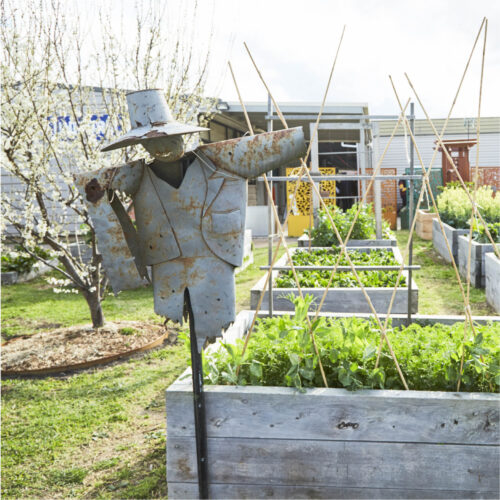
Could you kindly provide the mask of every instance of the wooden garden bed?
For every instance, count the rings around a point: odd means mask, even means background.
[[[351,288],[329,288],[322,310],[326,312],[355,312],[366,313],[371,311],[362,290],[358,286]],[[377,313],[387,313],[393,291],[393,287],[364,287]],[[294,306],[285,296],[291,293],[298,296],[298,288],[273,288],[273,299],[274,309],[278,311],[292,311]],[[401,287],[397,290],[392,310],[396,314],[408,313],[408,286]],[[251,290],[251,309],[256,309],[260,296],[265,284],[265,274]],[[313,295],[318,305],[326,288],[302,288],[302,293]],[[412,280],[412,313],[416,313],[418,309],[418,287]],[[398,247],[390,247],[386,249],[393,253],[398,263],[402,263],[402,257]],[[276,267],[288,265],[287,255],[285,255],[276,262]],[[263,300],[263,305],[267,304],[269,293],[266,289]],[[365,251],[369,252],[371,248],[353,248],[351,250]],[[272,279],[275,280],[279,273],[278,271],[273,271]],[[403,271],[408,284],[408,271]],[[293,254],[297,249],[293,248],[289,250]]]
[[[487,252],[493,252],[493,244],[483,244],[472,240],[471,245],[470,279],[471,285],[477,288],[485,288],[485,256]],[[467,279],[468,264],[469,240],[468,234],[458,236],[458,266],[460,275],[465,279]]]
[[[207,416],[209,495],[213,498],[499,498],[499,396],[495,394],[368,390],[352,392],[341,389],[309,389],[301,393],[292,388],[270,387],[206,386],[205,395]],[[196,498],[198,489],[191,376],[187,371],[167,391],[167,474],[169,498]],[[242,311],[226,334],[227,341],[245,335],[253,316],[251,311]]]
[[[494,309],[498,313],[500,313],[500,261],[492,251],[491,253],[485,253],[485,284],[486,300]]]
[[[432,224],[432,235],[433,245],[435,249],[443,258],[446,262],[451,263],[451,258],[445,240],[447,240],[453,255],[457,268],[459,264],[458,255],[458,237],[468,233],[468,229],[456,229],[449,225],[444,223],[443,224],[445,233],[444,237],[437,219],[433,219]]]

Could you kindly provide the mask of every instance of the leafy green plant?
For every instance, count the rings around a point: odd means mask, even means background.
[[[307,250],[297,250],[292,257],[293,264],[299,266],[334,266],[340,252],[338,247]],[[373,249],[369,252],[349,251],[349,255],[353,264],[364,265],[399,265],[392,252],[388,250],[378,249]],[[358,271],[358,275],[363,285],[367,287],[395,287],[398,271]],[[310,271],[296,271],[300,286],[308,288],[326,288],[332,271],[324,270],[312,270]],[[331,286],[339,288],[358,287],[359,285],[353,273],[343,272],[337,272],[333,278]],[[278,288],[296,288],[296,283],[292,271],[280,272],[274,284]],[[349,264],[344,254],[340,260],[339,265],[344,266]],[[406,286],[406,280],[402,274],[399,285]]]
[[[448,184],[437,198],[437,205],[439,214],[443,222],[457,229],[464,229],[469,227],[472,209],[471,203],[464,189],[453,184]],[[486,223],[496,223],[500,222],[500,196],[495,196],[491,186],[482,186],[477,189],[476,198],[477,204],[482,215]]]
[[[29,273],[38,261],[38,259],[25,251],[20,245],[16,245],[13,251],[8,252],[1,256],[1,268],[2,272],[9,272],[14,271],[20,274]],[[33,253],[46,260],[51,259],[51,253],[39,247],[34,247]]]
[[[476,223],[473,227],[473,238],[476,242],[480,243],[487,244],[491,243],[486,233],[485,228],[483,224],[478,224]],[[487,224],[488,229],[490,234],[492,238],[496,243],[500,243],[500,222],[493,223]]]
[[[243,340],[239,339],[233,344],[223,343],[220,349],[204,353],[204,375],[206,384],[281,386],[295,387],[299,389],[324,386],[305,316],[313,299],[307,295],[304,300],[290,296],[295,306],[295,315],[260,319],[250,340],[244,356],[242,356]],[[464,364],[460,387],[465,391],[493,392],[498,390],[500,383],[499,346],[500,324],[476,326],[477,336],[463,343],[463,324],[422,326],[415,324],[405,327],[390,328],[388,335],[410,389],[425,390],[455,391],[459,377],[461,357],[464,353]],[[374,321],[357,318],[334,319],[321,317],[313,322],[312,329],[329,386],[354,390],[366,388],[378,389],[404,389],[392,359],[386,350],[382,351],[379,366],[375,368],[380,332]]]
[[[359,204],[355,204],[344,212],[340,208],[334,207],[327,210],[320,210],[318,213],[318,220],[314,228],[305,232],[310,235],[311,241],[313,246],[324,247],[340,244],[328,216],[329,212],[335,225],[343,241],[346,237],[359,207]],[[350,239],[374,239],[376,235],[375,220],[371,203],[362,206],[360,213],[351,233]],[[388,224],[384,221],[383,228],[385,237],[389,237],[390,231]]]

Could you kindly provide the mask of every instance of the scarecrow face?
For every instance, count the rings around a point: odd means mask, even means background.
[[[144,147],[154,158],[164,162],[173,162],[180,159],[184,156],[184,140],[181,134],[177,136],[169,137],[160,137],[148,139],[142,143]]]

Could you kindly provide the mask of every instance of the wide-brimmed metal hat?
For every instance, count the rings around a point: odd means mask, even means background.
[[[132,129],[122,136],[102,148],[102,151],[108,151],[141,143],[151,139],[162,137],[168,137],[210,130],[202,127],[180,123],[174,120],[168,106],[163,92],[159,89],[151,89],[132,92],[126,95]]]

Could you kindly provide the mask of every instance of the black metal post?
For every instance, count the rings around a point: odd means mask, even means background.
[[[208,473],[207,450],[207,437],[205,407],[203,388],[203,373],[201,353],[198,350],[197,339],[195,329],[194,317],[190,300],[189,292],[186,288],[185,295],[185,303],[187,308],[189,321],[191,353],[192,369],[193,391],[194,414],[197,458],[199,495],[199,499],[208,499]]]

